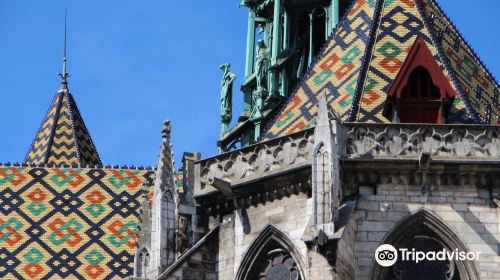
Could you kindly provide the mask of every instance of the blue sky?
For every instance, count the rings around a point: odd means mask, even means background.
[[[237,84],[241,84],[244,67],[247,14],[245,8],[237,8],[239,0],[198,1],[192,0],[105,0],[56,1],[52,0],[0,0],[0,116],[2,128],[0,134],[0,162],[22,162],[58,87],[60,79],[56,74],[62,69],[64,7],[68,5],[68,70],[71,75],[69,85],[104,164],[117,165],[140,165],[153,166],[156,161],[161,138],[161,127],[164,119],[171,119],[173,128],[172,139],[178,163],[184,151],[201,152],[203,157],[214,155],[216,151],[215,143],[219,133],[219,101],[221,72],[217,66],[229,61],[238,77]],[[441,5],[495,76],[500,77],[498,22],[499,0],[439,0]],[[235,92],[234,102],[235,120],[242,109],[241,93]]]

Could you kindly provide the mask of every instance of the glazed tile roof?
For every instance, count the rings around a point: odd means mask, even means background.
[[[465,106],[470,107],[471,114],[482,123],[500,124],[500,107],[499,98],[500,90],[498,82],[477,55],[443,11],[435,1],[427,0],[420,8],[421,14],[427,19],[426,22],[431,31],[434,41],[439,47],[440,55],[445,61],[445,65],[454,75],[453,79],[464,99]]]
[[[318,100],[321,93],[326,92],[329,106],[345,121],[374,122],[391,122],[382,115],[387,95],[387,91],[398,74],[412,46],[418,37],[423,38],[443,73],[459,96],[455,100],[447,123],[483,123],[500,124],[499,85],[462,37],[434,0],[356,0],[353,4],[318,56],[305,77],[288,101],[267,128],[263,139],[269,139],[285,135],[314,126]]]
[[[0,165],[0,279],[122,279],[132,275],[135,251],[135,241],[139,217],[139,208],[143,199],[144,186],[151,186],[156,173],[151,169],[121,168],[62,168],[4,165]]]
[[[181,194],[185,192],[184,187],[184,173],[182,169],[174,171],[175,183],[177,187],[178,193]]]
[[[88,131],[74,99],[67,87],[63,85],[54,98],[46,116],[28,152],[24,162],[28,164],[86,165],[91,166],[101,165],[101,161]]]

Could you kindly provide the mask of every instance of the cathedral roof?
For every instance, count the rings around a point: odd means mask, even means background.
[[[72,95],[67,88],[67,83],[64,78],[61,89],[57,93],[54,98],[46,116],[26,156],[24,163],[31,164],[82,165],[86,165],[90,166],[101,165],[101,161],[75,101]]]
[[[499,84],[481,61],[450,20],[434,0],[356,0],[312,64],[310,69],[284,106],[267,128],[263,139],[279,137],[313,126],[320,94],[326,93],[330,108],[338,113],[343,121],[374,122],[387,123],[391,121],[382,114],[389,89],[398,75],[414,44],[418,38],[423,38],[436,62],[453,89],[458,95],[454,100],[447,123],[477,123],[500,124]]]
[[[75,168],[3,164],[0,163],[0,252],[2,264],[0,271],[0,279],[123,279],[133,275],[133,263],[136,247],[135,243],[137,228],[140,223],[138,211],[146,189],[152,185],[155,179],[155,171],[150,168],[118,167]]]

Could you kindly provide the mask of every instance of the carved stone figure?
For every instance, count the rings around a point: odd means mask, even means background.
[[[258,46],[256,62],[257,82],[257,91],[267,91],[268,87],[268,77],[270,61],[270,53],[268,48],[263,40],[258,40]]]
[[[230,71],[230,63],[225,63],[219,67],[223,72],[223,76],[221,84],[221,94],[220,98],[221,108],[221,128],[220,137],[222,137],[227,131],[232,118],[232,102],[233,84],[236,79],[236,75]]]

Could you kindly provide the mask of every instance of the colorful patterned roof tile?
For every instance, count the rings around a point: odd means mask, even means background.
[[[297,89],[291,96],[288,102],[278,115],[277,119],[272,122],[265,138],[268,139],[292,133],[313,126],[320,92],[327,92],[327,100],[331,107],[343,118],[347,118],[359,81],[361,67],[365,58],[366,52],[370,37],[375,14],[376,0],[355,0],[346,16],[342,19],[332,37],[327,41],[325,46],[316,58],[314,63]]]
[[[454,81],[457,85],[464,99],[464,103],[470,106],[471,113],[478,117],[480,122],[492,124],[500,124],[500,103],[499,99],[500,89],[498,81],[497,81],[457,29],[435,0],[425,0],[419,7],[421,12],[429,28],[434,41],[438,46],[446,66],[454,75]]]
[[[179,194],[183,194],[185,192],[184,187],[184,173],[182,169],[181,169],[174,171],[175,181],[177,188]]]
[[[463,97],[458,90],[457,85],[453,83],[453,73],[447,70],[439,52],[439,47],[434,43],[424,17],[420,14],[418,1],[412,0],[387,0],[384,4],[376,33],[372,56],[361,92],[360,98],[354,107],[353,114],[350,120],[362,122],[391,122],[381,114],[387,97],[388,89],[398,74],[412,47],[419,36],[423,39],[454,90],[460,94],[453,106],[451,115],[455,121],[464,122],[468,119],[473,118],[471,111],[465,106]]]
[[[101,165],[101,161],[91,138],[72,95],[66,87],[62,87],[57,93],[53,100],[46,116],[28,152],[24,162],[30,164],[83,165],[94,166]]]
[[[75,168],[43,168],[0,165],[0,264],[0,279],[122,279],[132,275],[135,251],[135,241],[139,217],[139,208],[143,199],[143,185],[151,186],[154,180],[155,172],[150,169],[105,169]]]
[[[399,72],[412,46],[418,37],[423,38],[443,73],[459,96],[456,98],[447,121],[449,123],[500,123],[499,86],[493,77],[465,41],[434,0],[356,0],[327,43],[327,47],[319,54],[307,75],[274,120],[267,129],[263,139],[276,138],[314,126],[318,96],[325,91],[330,108],[338,113],[343,121],[376,122],[390,122],[382,114],[389,88]]]

